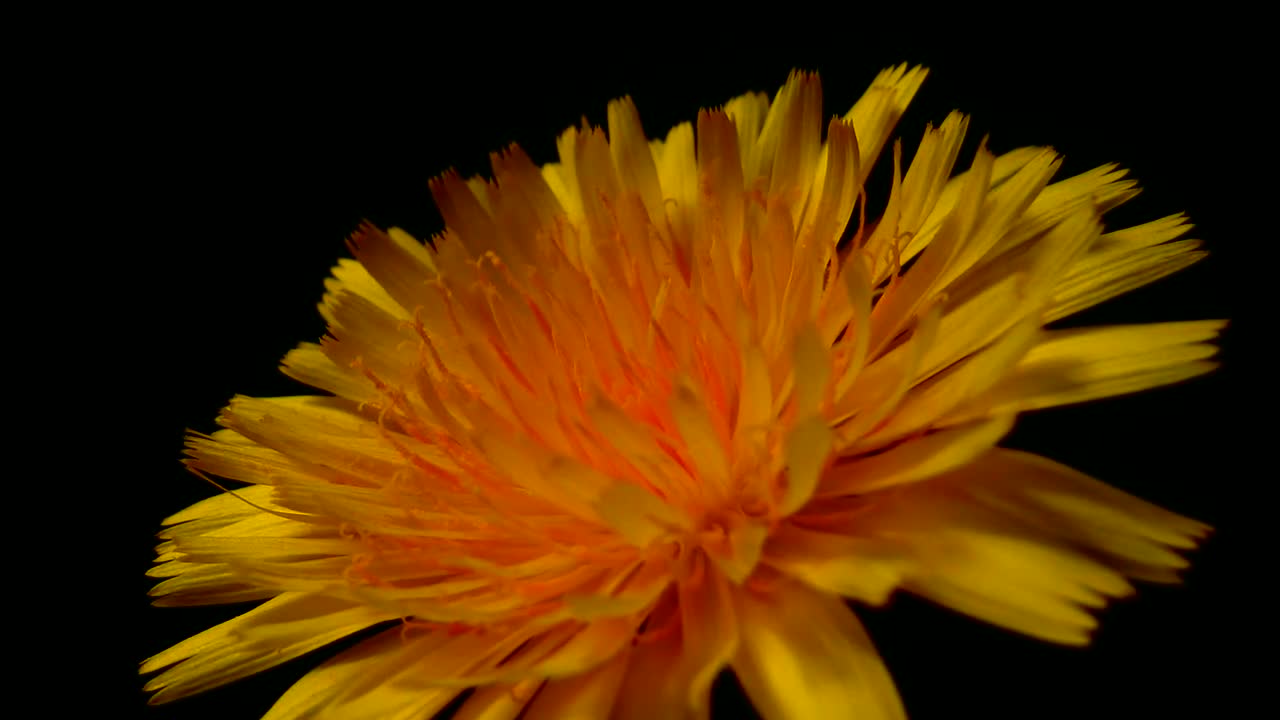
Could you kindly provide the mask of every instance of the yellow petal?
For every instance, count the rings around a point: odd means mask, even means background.
[[[496,249],[495,242],[496,229],[490,213],[481,203],[469,185],[455,172],[449,172],[429,182],[429,189],[451,235],[467,247],[472,254],[479,255],[488,250]]]
[[[336,398],[308,397],[280,398],[251,398],[235,397],[218,419],[221,424],[291,458],[306,457],[315,465],[327,468],[347,480],[346,484],[368,487],[383,486],[406,462],[400,451],[380,432],[377,424],[356,412],[350,404]],[[400,441],[403,447],[412,447],[422,456],[441,464],[450,462],[440,451],[408,437]],[[313,467],[307,469],[313,473],[319,472]]]
[[[898,492],[867,496],[866,506],[847,532],[853,538],[893,538],[912,559],[902,587],[947,606],[995,624],[1053,642],[1078,645],[1087,643],[1096,622],[1088,609],[1102,606],[1108,598],[1125,596],[1134,591],[1122,575],[1167,580],[1170,572],[1186,564],[1170,549],[1190,547],[1205,526],[1161,510],[1044,459],[996,449],[964,467],[925,482],[900,487]]]
[[[792,431],[786,442],[785,450],[787,467],[786,484],[779,508],[784,515],[795,512],[813,495],[831,452],[835,437],[826,420],[819,416],[814,416],[800,422]]]
[[[1082,202],[1058,224],[1050,228],[1040,241],[989,262],[982,263],[946,288],[947,301],[939,331],[940,340],[922,362],[920,377],[926,377],[990,343],[1019,322],[1029,318],[1043,322],[1044,306],[1049,302],[1054,286],[1067,270],[1098,238],[1101,227],[1093,206]],[[889,352],[886,357],[903,350],[898,348]]]
[[[494,653],[487,664],[468,670],[461,670],[437,675],[430,680],[434,684],[460,687],[520,683],[543,679],[572,677],[596,668],[616,656],[628,647],[635,634],[639,620],[633,617],[603,619],[587,623],[564,623],[528,637],[515,652],[501,657]]]
[[[362,641],[332,658],[306,674],[286,691],[268,711],[262,720],[301,720],[321,717],[333,699],[339,696],[349,684],[362,677],[372,669],[385,663],[386,657],[399,651],[404,644],[399,627]],[[433,694],[434,690],[423,688],[423,695]],[[446,696],[451,699],[456,690]]]
[[[905,713],[889,674],[859,622],[838,598],[793,583],[781,585],[766,596],[746,591],[737,594],[737,604],[742,620],[742,643],[732,665],[754,706],[766,720],[824,720],[834,713],[868,719],[905,718]]]
[[[696,559],[692,578],[678,586],[678,593],[681,622],[682,651],[681,666],[670,670],[690,678],[684,702],[699,716],[704,715],[709,707],[711,686],[719,672],[727,665],[738,648],[740,625],[735,616],[730,587],[723,576],[704,560]]]
[[[389,295],[384,287],[372,276],[364,265],[354,260],[344,258],[339,260],[335,267],[331,270],[332,277],[326,279],[324,284],[327,294],[335,296],[344,293],[359,295],[387,314],[395,316],[402,316],[405,310]],[[400,242],[409,242],[408,236],[398,229],[392,229],[388,234],[400,238]]]
[[[1035,313],[1034,299],[1026,290],[1027,274],[1014,272],[984,286],[972,296],[962,296],[949,303],[946,311],[940,315],[936,342],[931,344],[921,359],[914,380],[918,382],[930,377],[989,345],[1028,315]],[[907,353],[907,348],[900,346],[885,355],[885,360]]]
[[[630,97],[610,102],[607,111],[610,149],[622,186],[639,195],[650,219],[655,222],[664,216],[662,191],[654,158],[645,137],[638,112]]]
[[[674,246],[677,256],[677,263],[688,263],[692,216],[697,200],[697,170],[693,127],[691,123],[682,123],[671,130],[663,143],[661,153],[654,153],[664,200],[673,200],[673,203],[665,203],[666,216],[675,240]],[[688,264],[681,268],[687,278]]]
[[[328,324],[331,337],[325,339],[321,346],[324,353],[338,366],[356,371],[353,367],[358,361],[360,366],[389,381],[396,381],[410,375],[417,367],[417,354],[398,351],[401,342],[418,343],[404,316],[387,312],[363,296],[343,292],[325,296],[321,310]],[[423,283],[419,307],[435,308],[438,300],[431,296],[432,290]]]
[[[850,387],[843,397],[837,399],[833,414],[837,419],[837,448],[844,449],[895,411],[915,381],[921,359],[938,338],[940,307],[935,304],[920,317],[916,327],[904,345],[905,351],[899,355],[890,353],[867,368]]]
[[[745,452],[750,448],[757,447],[758,436],[767,430],[773,417],[773,391],[766,358],[759,346],[753,346],[741,353],[741,381],[739,387],[738,409],[734,434],[739,443],[736,449],[739,453]]]
[[[981,397],[976,398],[948,415],[949,422],[986,415],[1009,413],[1080,402],[1143,390],[1191,378],[1212,370],[1217,364],[1207,360],[1217,353],[1217,347],[1208,343],[1227,325],[1224,321],[1194,321],[1058,331],[1047,333],[1044,340],[1030,350],[1009,375]]]
[[[379,395],[370,381],[350,368],[338,365],[325,352],[321,345],[313,343],[302,343],[296,348],[290,351],[281,362],[281,371],[286,375],[301,382],[358,402],[370,402],[378,399]]]
[[[792,253],[790,249],[795,242],[796,232],[788,206],[785,202],[769,203],[762,229],[751,237],[752,276],[751,283],[754,287],[754,300],[759,326],[762,343],[765,347],[772,347],[781,328],[779,306],[786,288],[792,265]]]
[[[907,242],[901,253],[901,261],[904,263],[918,255],[936,236],[946,218],[954,208],[973,171],[969,170],[950,178],[944,187],[936,203],[921,227],[919,232]],[[993,188],[1002,184],[1017,173],[1031,161],[1049,151],[1049,148],[1025,147],[1016,149],[997,157],[991,171],[990,183]]]
[[[1150,248],[1129,249],[1122,247],[1113,251],[1092,253],[1074,263],[1070,270],[1056,285],[1044,318],[1047,324],[1146,285],[1187,267],[1206,257],[1207,253],[1200,250],[1200,241],[1188,240]]]
[[[276,588],[283,591],[293,591],[311,593],[329,593],[340,592],[345,582],[345,574],[351,568],[351,557],[328,557],[300,561],[274,562],[266,560],[256,559],[251,562],[240,562],[233,566],[237,575],[247,583]]]
[[[680,435],[696,469],[700,485],[718,500],[727,497],[730,475],[729,459],[723,440],[705,403],[691,384],[682,382],[677,385],[671,401],[671,411]]]
[[[754,165],[754,148],[768,114],[770,103],[768,95],[764,93],[749,93],[733,99],[725,104],[724,111],[733,122],[738,134],[738,146],[741,151],[743,172]]]
[[[1132,575],[1144,579],[1153,574],[1169,581],[1174,578],[1158,571],[1182,569],[1187,563],[1174,550],[1190,549],[1209,532],[1208,526],[1155,506],[1054,461],[1026,453],[1000,449],[988,454],[969,472],[958,475],[953,482],[964,484],[971,495],[989,507],[1027,520],[1043,531],[1064,541],[1079,544],[1104,554]]]
[[[303,538],[275,537],[254,532],[250,537],[220,537],[215,534],[178,540],[177,548],[186,560],[194,562],[224,562],[264,560],[274,562],[284,562],[318,556],[351,556],[364,548],[356,541],[337,537],[321,537]]]
[[[1051,184],[1040,193],[1021,218],[991,251],[994,257],[1037,237],[1077,212],[1082,204],[1101,214],[1137,195],[1136,181],[1124,179],[1127,172],[1109,164]]]
[[[392,718],[402,720],[432,716],[447,706],[463,688],[432,684],[433,675],[441,671],[442,663],[448,663],[450,669],[472,667],[481,662],[485,652],[493,648],[494,642],[482,642],[474,638],[457,639],[447,643],[436,637],[409,634],[402,641],[399,628],[386,633],[395,636],[393,644],[362,667],[363,672],[350,678],[340,692],[321,709],[318,718],[336,720],[343,718]]]
[[[630,543],[637,547],[646,547],[670,533],[672,529],[685,526],[685,520],[668,504],[663,502],[647,491],[632,484],[619,482],[607,488],[596,503],[595,510],[604,521]]]
[[[792,208],[791,223],[798,224],[800,210],[809,190],[820,150],[822,95],[816,76],[806,73],[792,73],[787,82],[774,98],[757,142],[756,164],[747,171],[744,179],[750,186],[756,178],[768,178],[767,190],[770,196],[782,198]]]
[[[990,256],[993,250],[1006,236],[1012,226],[1018,221],[1048,183],[1061,164],[1061,158],[1051,151],[1046,150],[1032,158],[1009,179],[995,187],[989,194],[979,224],[974,230],[972,239],[959,252],[955,260],[937,282],[938,287],[946,287],[966,272]]]
[[[456,714],[448,716],[454,720],[513,720],[530,705],[536,693],[540,695],[543,682],[539,680],[532,680],[526,683],[520,683],[512,685],[492,685],[478,688],[459,708]]]
[[[231,430],[223,430],[208,436],[190,434],[187,444],[189,459],[185,462],[195,469],[233,480],[267,486],[284,478],[302,479],[308,476],[304,468],[278,451],[255,444],[239,433]],[[248,488],[234,491],[246,499],[252,496],[242,495]],[[236,500],[248,510],[250,506],[242,500]],[[253,504],[264,505],[255,499]],[[270,493],[270,488],[262,492]]]
[[[1046,301],[1056,279],[1061,277],[1101,236],[1102,227],[1099,206],[1091,199],[1085,199],[1074,207],[1061,210],[1054,215],[1061,215],[1063,219],[1052,226],[1045,236],[1033,245],[1032,260],[1028,274],[1029,294],[1037,301]]]
[[[1126,228],[1109,231],[1102,236],[1097,244],[1096,249],[1102,252],[1148,248],[1174,240],[1186,234],[1193,228],[1185,214],[1179,213],[1145,223]]]
[[[581,190],[579,186],[576,164],[578,142],[580,133],[578,128],[570,127],[557,137],[557,150],[560,163],[555,166],[556,170],[554,174],[560,182],[556,183],[548,182],[566,210],[571,220],[576,224],[581,222],[584,215]],[[555,189],[558,185],[563,187],[563,194]]]
[[[638,470],[643,481],[652,485],[670,503],[690,492],[682,480],[690,475],[662,449],[655,434],[653,427],[634,418],[621,408],[605,399],[601,399],[587,407],[587,413],[594,426],[614,449]]]
[[[1004,415],[934,432],[918,439],[908,440],[885,451],[863,458],[855,458],[841,461],[823,477],[818,496],[823,497],[865,493],[926,479],[965,465],[984,454],[1013,428],[1014,416]]]
[[[981,397],[1011,369],[1036,341],[1040,332],[1038,319],[1033,316],[1022,321],[993,344],[910,392],[899,408],[886,424],[859,442],[857,449],[867,449],[883,446],[898,439],[937,425],[937,420],[970,398]]]
[[[224,492],[196,503],[162,521],[162,525],[169,526],[200,521],[203,525],[202,530],[206,531],[229,525],[261,512],[257,506],[267,506],[277,510],[284,510],[271,503],[272,488],[268,486],[254,486],[237,489],[233,492]]]
[[[555,194],[547,184],[539,169],[519,146],[512,145],[501,151],[489,155],[494,181],[483,185],[489,190],[487,201],[477,199],[492,216],[494,223],[494,236],[486,250],[493,249],[504,263],[520,268],[524,263],[539,262],[552,255],[550,243],[526,243],[519,240],[525,234],[540,234],[553,228],[564,213]],[[473,256],[482,256],[479,248],[473,248]],[[474,193],[475,183],[469,183]],[[516,281],[520,282],[520,276],[513,276]],[[497,187],[503,188],[502,192],[497,192]]]
[[[872,317],[872,355],[877,355],[906,327],[915,314],[933,298],[935,290],[940,289],[938,281],[952,264],[960,251],[968,242],[978,220],[988,190],[994,157],[981,146],[972,164],[971,172],[956,206],[948,216],[937,237],[920,256],[913,267],[901,277],[901,281],[889,287],[876,304]]]
[[[592,245],[598,248],[606,248],[608,240],[608,229],[611,225],[604,199],[618,197],[618,181],[616,171],[611,157],[607,139],[601,130],[594,128],[585,128],[578,133],[574,166],[577,173],[578,188],[582,196],[585,224]]]
[[[928,74],[926,69],[918,66],[909,68],[904,64],[880,72],[867,91],[843,118],[853,124],[859,145],[860,167],[857,183],[862,184],[892,131]]]
[[[550,681],[542,688],[529,706],[522,720],[598,720],[609,716],[628,666],[629,656],[623,652],[603,665],[585,673],[566,679]]]
[[[410,311],[428,301],[427,282],[436,275],[435,264],[430,252],[425,246],[402,231],[386,233],[367,223],[350,243],[356,258],[387,293],[404,310]]]
[[[244,577],[227,564],[210,564],[169,562],[152,569],[147,576],[170,578],[154,586],[148,593],[153,599],[153,604],[158,607],[186,607],[265,600],[277,596],[280,592],[279,588],[257,586],[245,581]]]
[[[583,594],[577,593],[566,595],[564,601],[572,618],[582,620],[593,620],[605,617],[615,617],[633,614],[652,606],[659,596],[671,583],[669,570],[664,562],[642,562],[636,570],[625,575],[626,580],[617,587],[608,587],[596,594]]]
[[[737,134],[729,118],[724,112],[699,112],[697,127],[697,163],[702,192],[700,198],[701,242],[721,243],[728,262],[734,278],[742,277],[741,267],[744,212],[744,184]]]
[[[692,576],[685,581],[676,603],[674,594],[666,596],[659,609],[649,616],[651,636],[639,638],[627,653],[626,673],[617,694],[612,717],[616,720],[648,720],[652,718],[672,718],[676,720],[708,720],[710,706],[709,687],[717,672],[723,668],[736,647],[737,627],[725,582],[705,560],[695,557]]]
[[[817,414],[827,395],[829,381],[832,373],[830,351],[830,347],[824,343],[817,329],[811,322],[801,327],[796,336],[794,352],[795,397],[796,411],[799,417],[808,417]]]
[[[905,581],[905,589],[972,617],[1047,641],[1071,645],[1086,645],[1097,622],[1083,606],[1101,606],[1104,592],[1114,596],[1133,592],[1119,575],[1085,559],[1031,541],[982,532],[939,532],[931,541],[920,541],[920,562],[926,569]]]
[[[141,672],[148,673],[170,665],[174,665],[147,683],[145,690],[155,692],[151,699],[153,704],[171,701],[210,689],[275,666],[383,621],[393,619],[393,615],[344,600],[302,593],[285,593],[255,609],[197,635],[147,660],[141,667]]]
[[[426,631],[408,627],[390,629],[385,635],[394,638],[355,675],[348,680],[342,690],[327,705],[323,717],[354,717],[367,718],[396,717],[418,711],[421,717],[428,717],[448,703],[466,685],[456,680],[471,673],[490,669],[517,648],[530,635],[483,632],[472,632],[454,635],[441,630]]]
[[[739,520],[737,524],[726,529],[724,540],[719,543],[704,541],[704,550],[708,556],[733,584],[739,584],[745,581],[751,574],[760,558],[763,547],[769,532],[768,528],[761,524],[755,522]],[[740,516],[732,515],[729,517],[740,518]]]
[[[968,126],[968,117],[952,112],[938,129],[927,128],[905,177],[894,185],[893,194],[880,221],[866,243],[866,253],[877,262],[878,275],[885,273],[893,267],[894,253],[901,253],[905,244],[912,242],[921,231],[921,227],[934,213],[950,177]],[[938,231],[936,224],[928,240]],[[955,204],[954,199],[946,209],[951,210]]]
[[[833,117],[828,125],[827,140],[820,157],[812,191],[812,198],[802,226],[812,228],[813,241],[825,249],[833,250],[850,217],[861,188],[858,182],[860,161],[857,140],[853,125]]]
[[[879,538],[858,538],[807,529],[788,522],[777,529],[769,539],[762,562],[823,591],[855,599],[871,605],[882,605],[901,583],[912,559],[905,552],[890,541]]]
[[[506,478],[514,485],[542,498],[578,518],[590,521],[598,520],[593,504],[605,490],[617,481],[570,457],[552,455],[546,449],[518,436],[506,437],[495,433],[477,439],[477,445],[495,467],[506,474]]]
[[[870,319],[872,308],[872,287],[870,275],[862,253],[857,253],[850,256],[841,272],[842,284],[849,302],[849,323],[847,329],[851,336],[844,344],[849,356],[843,367],[837,374],[833,398],[845,398],[851,385],[857,380],[865,365],[869,351],[870,331]]]
[[[655,639],[642,641],[632,647],[628,654],[628,665],[615,702],[611,720],[651,720],[658,718],[677,720],[709,720],[709,702],[700,714],[689,703],[691,675],[678,672],[687,667],[682,653],[680,634],[672,633]]]

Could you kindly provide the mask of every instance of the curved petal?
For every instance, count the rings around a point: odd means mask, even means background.
[[[587,623],[574,623],[554,628],[528,640],[516,653],[490,668],[472,672],[454,674],[435,682],[461,686],[524,682],[538,678],[555,678],[572,677],[597,667],[622,652],[634,635],[637,621],[627,618],[609,618]]]
[[[822,720],[837,712],[866,720],[905,719],[905,712],[892,681],[873,645],[854,615],[838,598],[815,591],[797,583],[785,583],[763,595],[744,590],[736,595],[743,639],[732,665],[750,699],[766,720]]]
[[[829,497],[866,493],[922,480],[961,467],[989,450],[1013,428],[1014,415],[1003,415],[933,432],[918,439],[911,439],[880,453],[838,464],[822,478],[817,497]]]
[[[394,628],[362,642],[332,658],[306,674],[285,692],[269,710],[262,720],[298,720],[321,717],[334,700],[346,693],[350,685],[388,665],[388,659],[398,659],[406,644],[400,628]],[[419,689],[418,694],[422,703],[438,702],[441,708],[461,690],[457,688],[423,688]],[[376,703],[347,705],[348,717],[377,717],[381,706]]]
[[[762,562],[815,588],[873,605],[882,605],[902,582],[913,561],[909,554],[891,541],[880,538],[860,538],[803,528],[793,523],[785,523],[771,536],[765,550]]]
[[[533,700],[522,720],[599,720],[607,717],[617,697],[629,660],[628,655],[623,653],[606,663],[588,672],[569,678],[548,682]]]
[[[542,681],[531,681],[510,685],[492,685],[478,689],[475,693],[462,704],[457,713],[451,716],[453,720],[513,720],[526,708],[541,685]]]
[[[305,593],[284,593],[254,609],[191,638],[147,660],[139,671],[147,673],[174,665],[146,684],[145,691],[155,691],[151,704],[164,703],[211,689],[271,668],[393,617],[384,612],[340,599]]]
[[[1175,550],[1191,548],[1206,526],[1160,509],[1054,462],[1026,454],[996,448],[963,468],[923,482],[898,487],[894,492],[870,496],[851,537],[891,538],[907,562],[903,588],[987,622],[1053,642],[1075,645],[1087,644],[1096,622],[1090,610],[1134,591],[1124,577],[1170,581],[1185,563]]]
[[[611,716],[616,720],[648,720],[652,718],[688,719],[709,717],[711,686],[717,674],[730,662],[738,647],[739,624],[736,619],[729,584],[710,561],[696,556],[690,578],[681,583],[675,598],[667,596],[668,603],[650,616],[650,623],[666,629],[649,629],[649,636],[642,636],[631,650],[628,667]]]
[[[1026,411],[1076,403],[1140,391],[1185,380],[1208,372],[1218,365],[1211,359],[1219,349],[1211,343],[1227,325],[1225,321],[1207,320],[1098,327],[1050,331],[1042,334],[1040,341],[1004,376],[985,393],[973,397],[949,412],[944,421],[955,422],[985,415]]]
[[[340,690],[324,703],[319,717],[371,719],[428,718],[446,705],[465,688],[465,684],[449,682],[454,678],[485,667],[510,653],[520,642],[523,636],[481,632],[453,634],[443,631],[418,632],[410,626],[390,630],[377,639],[376,653],[370,652],[367,660],[344,674],[345,681]],[[348,652],[359,653],[361,645]]]
[[[998,448],[982,458],[965,480],[959,476],[947,478],[950,483],[962,483],[967,494],[986,507],[1035,526],[1040,532],[1100,557],[1129,576],[1148,581],[1175,581],[1174,573],[1188,564],[1177,552],[1194,548],[1210,531],[1209,526],[1148,503],[1057,462],[1027,453]]]
[[[628,654],[628,667],[609,717],[613,720],[649,720],[653,718],[668,718],[672,720],[705,720],[707,715],[698,716],[687,702],[689,678],[676,675],[672,670],[681,664],[680,638],[677,633],[649,641],[643,641],[632,648]]]

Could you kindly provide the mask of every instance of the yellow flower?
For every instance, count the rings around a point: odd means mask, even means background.
[[[284,372],[333,396],[234,399],[219,418],[220,432],[191,436],[188,463],[196,471],[248,483],[167,518],[155,570],[157,605],[194,605],[265,600],[259,607],[170,648],[142,664],[158,704],[248,676],[374,626],[384,628],[306,675],[273,706],[268,718],[428,718],[470,687],[460,718],[705,718],[713,678],[731,668],[764,718],[901,717],[904,712],[888,673],[845,599],[878,606],[899,588],[997,625],[1059,644],[1088,643],[1093,609],[1134,591],[1129,579],[1171,583],[1206,526],[1154,507],[1045,458],[995,447],[1021,412],[1142,390],[1208,372],[1220,321],[1046,331],[1045,325],[1181,269],[1202,257],[1182,215],[1105,231],[1099,215],[1134,195],[1134,184],[1111,165],[1051,184],[1061,159],[1049,148],[1024,148],[996,157],[981,146],[966,172],[952,173],[969,120],[956,112],[926,132],[908,168],[894,145],[892,195],[872,223],[862,184],[926,71],[903,66],[882,72],[850,112],[824,126],[817,77],[795,73],[774,99],[746,94],[650,142],[629,99],[609,105],[607,132],[586,126],[560,135],[559,162],[539,168],[516,147],[492,157],[494,181],[445,175],[431,185],[447,228],[427,246],[401,231],[364,226],[350,242],[356,259],[338,261],[321,307],[331,336],[290,352]]]

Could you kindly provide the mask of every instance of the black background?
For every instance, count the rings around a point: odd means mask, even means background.
[[[315,308],[329,267],[346,253],[343,240],[363,218],[426,238],[441,226],[426,189],[428,179],[452,166],[467,175],[486,170],[488,153],[516,141],[539,163],[554,160],[554,136],[583,117],[603,125],[607,100],[630,93],[651,137],[745,90],[775,91],[793,66],[821,72],[828,114],[845,113],[880,68],[908,60],[933,70],[897,131],[908,159],[924,127],[957,108],[973,116],[963,166],[984,133],[997,153],[1028,144],[1053,145],[1068,158],[1061,177],[1114,160],[1132,169],[1146,191],[1108,219],[1114,227],[1187,211],[1213,256],[1194,268],[1073,320],[1094,323],[1237,317],[1235,272],[1247,234],[1237,210],[1234,167],[1247,159],[1239,107],[1227,111],[1246,71],[1216,50],[1155,32],[1132,43],[1099,33],[1059,40],[1031,34],[940,47],[896,35],[868,44],[863,33],[782,50],[767,42],[744,42],[727,48],[652,38],[644,45],[619,40],[577,49],[562,37],[514,45],[494,39],[456,47],[425,44],[406,53],[372,37],[298,49],[267,38],[181,47],[147,59],[139,112],[122,115],[128,139],[116,150],[148,175],[147,187],[102,221],[139,229],[118,253],[133,306],[127,341],[146,350],[124,361],[133,374],[128,498],[126,568],[104,585],[128,612],[121,639],[104,640],[111,662],[100,676],[123,704],[118,716],[152,718],[255,718],[318,659],[310,658],[191,700],[149,709],[136,663],[237,610],[150,608],[146,595],[154,533],[161,518],[215,491],[179,466],[184,428],[210,432],[217,411],[234,393],[265,396],[306,392],[275,369],[286,350],[325,331]],[[1206,378],[1136,396],[1026,416],[1006,444],[1041,452],[1218,528],[1179,588],[1141,586],[1139,596],[1108,609],[1091,649],[1066,649],[1023,639],[905,597],[861,615],[892,672],[912,718],[1233,717],[1244,712],[1239,656],[1241,523],[1233,505],[1252,475],[1238,458],[1238,324],[1223,340],[1225,369]],[[716,716],[737,717],[744,711],[730,680],[717,686]],[[872,182],[873,200],[887,196],[883,161]]]

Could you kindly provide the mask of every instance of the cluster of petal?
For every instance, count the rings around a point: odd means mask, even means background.
[[[1187,266],[1203,256],[1181,216],[1108,232],[1100,214],[1135,195],[1135,184],[1110,165],[1054,183],[1061,158],[1045,147],[994,155],[981,146],[966,171],[955,168],[968,120],[957,112],[926,131],[908,168],[894,144],[892,192],[877,221],[868,222],[863,182],[926,71],[901,66],[881,73],[849,113],[824,124],[817,77],[795,73],[774,99],[746,94],[650,142],[629,99],[609,104],[607,131],[583,126],[559,137],[559,162],[539,168],[516,147],[492,157],[493,180],[443,176],[430,185],[447,227],[427,245],[396,229],[361,228],[329,280],[321,308],[331,334],[288,354],[283,372],[332,396],[234,399],[219,418],[220,432],[191,436],[188,463],[196,471],[250,484],[168,517],[159,550],[157,605],[265,602],[146,661],[154,702],[172,701],[261,671],[358,632],[384,628],[308,674],[275,703],[267,718],[428,718],[472,687],[458,718],[706,718],[713,678],[730,668],[765,718],[822,718],[838,707],[865,718],[901,718],[903,709],[888,674],[845,599],[876,606],[900,588],[999,626],[1057,643],[1085,644],[1095,623],[1091,610],[1133,591],[1130,579],[1170,583],[1206,527],[1143,502],[1050,460],[997,447],[1019,412],[1143,390],[1208,372],[1219,321],[1055,330],[1046,325]]]

